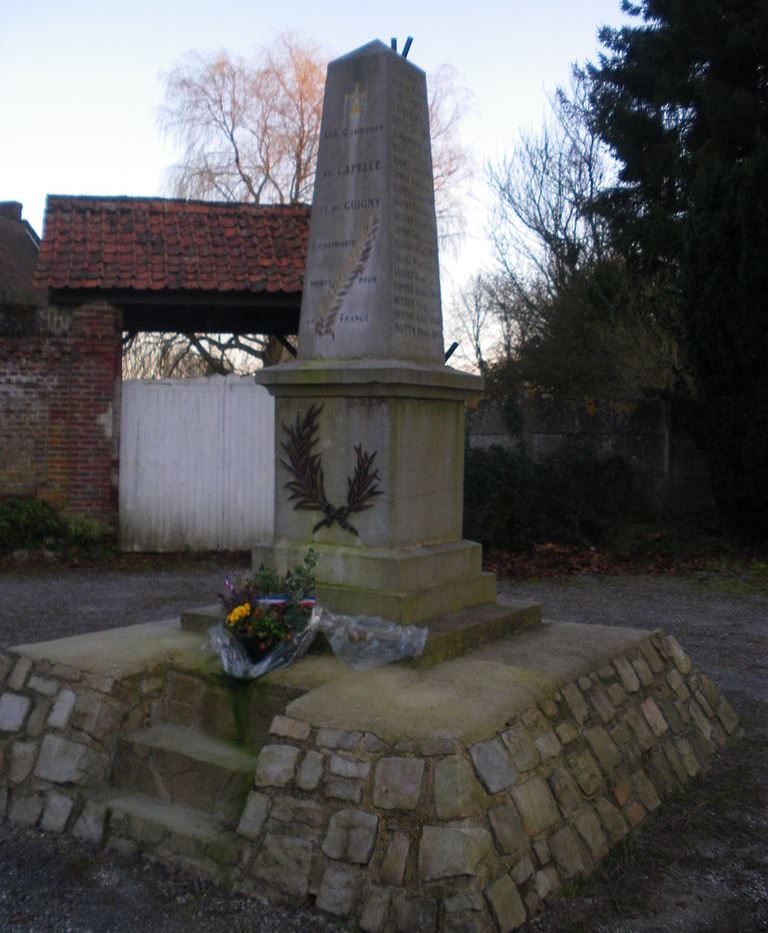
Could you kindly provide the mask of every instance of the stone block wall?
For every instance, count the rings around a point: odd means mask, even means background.
[[[556,689],[536,706],[515,711],[498,732],[465,741],[436,737],[412,742],[317,725],[278,714],[257,760],[252,784],[232,842],[191,855],[187,844],[144,820],[132,821],[93,793],[108,786],[117,736],[157,721],[163,715],[164,678],[155,673],[119,681],[9,654],[0,655],[0,818],[133,852],[137,849],[256,893],[295,904],[313,900],[318,908],[367,933],[513,930],[541,912],[564,884],[588,875],[617,843],[708,766],[738,727],[735,712],[706,675],[696,671],[676,640],[657,631],[631,651]]]
[[[644,641],[631,657],[620,657],[564,686],[541,704],[511,718],[503,730],[468,745],[452,740],[388,743],[373,734],[311,727],[310,723],[279,716],[272,725],[273,741],[263,749],[238,832],[249,841],[238,882],[246,887],[255,882],[293,901],[313,896],[318,907],[365,931],[509,931],[536,915],[565,882],[588,875],[615,844],[707,766],[738,725],[735,714],[707,676],[697,673],[675,639],[658,633]]]
[[[118,502],[118,447],[122,346],[122,314],[106,302],[66,308],[49,308],[34,314],[0,338],[0,497],[9,495],[40,496],[69,513],[94,518],[110,526],[116,526]]]
[[[162,686],[162,678],[141,677],[120,681],[42,660],[36,661],[14,654],[0,654],[0,818],[58,833],[66,830],[91,841],[100,841],[105,809],[89,801],[89,795],[108,781],[116,735],[141,727],[149,718],[152,705]]]

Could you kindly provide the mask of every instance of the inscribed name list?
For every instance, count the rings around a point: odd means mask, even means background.
[[[299,334],[299,357],[305,359],[389,358],[434,363],[443,362],[443,337],[426,84],[424,73],[377,40],[329,64],[326,86]]]

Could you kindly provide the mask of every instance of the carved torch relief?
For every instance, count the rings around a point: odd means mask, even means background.
[[[385,492],[381,488],[379,470],[373,466],[378,451],[370,454],[362,449],[362,443],[354,447],[355,463],[353,474],[347,478],[347,500],[345,505],[336,507],[327,499],[325,491],[322,455],[316,452],[319,429],[318,422],[323,406],[312,404],[303,418],[297,414],[294,425],[282,423],[282,429],[286,439],[281,444],[286,459],[282,459],[281,463],[293,478],[283,485],[288,492],[288,501],[294,501],[294,510],[309,510],[323,513],[323,517],[313,527],[313,533],[324,527],[331,527],[335,522],[343,529],[359,537],[359,533],[349,520],[350,515],[364,511],[374,506],[373,500]]]

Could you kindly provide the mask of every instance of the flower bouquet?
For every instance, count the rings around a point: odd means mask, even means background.
[[[225,592],[220,595],[224,610],[224,623],[212,631],[212,643],[221,656],[226,671],[237,676],[255,677],[292,662],[305,653],[316,631],[316,626],[310,626],[315,606],[314,592],[317,555],[311,548],[301,564],[282,575],[264,565],[257,571],[225,580]]]

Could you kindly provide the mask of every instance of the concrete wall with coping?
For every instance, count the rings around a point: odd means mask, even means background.
[[[681,405],[658,399],[615,401],[586,399],[568,400],[551,398],[539,393],[530,393],[509,401],[485,399],[469,407],[467,414],[467,430],[470,446],[481,449],[496,445],[509,449],[517,447],[523,441],[535,461],[560,448],[567,442],[576,440],[594,451],[601,457],[620,456],[632,467],[638,487],[654,511],[684,514],[711,508],[713,503],[704,459],[695,442],[691,425]]]

